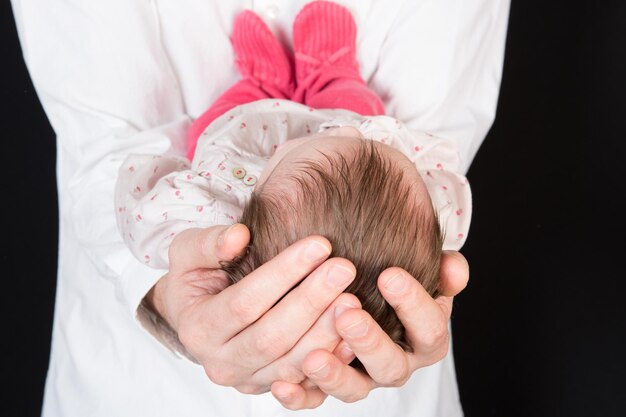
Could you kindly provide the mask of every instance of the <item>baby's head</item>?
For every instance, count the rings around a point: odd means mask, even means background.
[[[357,272],[355,280],[346,290],[359,298],[363,307],[395,341],[406,350],[412,350],[406,339],[404,329],[393,309],[383,298],[377,287],[378,276],[385,269],[394,266],[403,268],[419,281],[431,295],[437,296],[439,281],[439,265],[443,241],[441,231],[426,188],[414,165],[402,153],[382,143],[363,139],[355,128],[340,128],[325,134],[291,140],[279,147],[261,176],[240,220],[252,231],[250,245],[245,255],[223,266],[233,282],[236,282],[298,240],[314,234],[326,237],[332,244],[331,256],[346,258],[354,264]]]

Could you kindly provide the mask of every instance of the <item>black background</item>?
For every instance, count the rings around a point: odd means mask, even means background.
[[[626,1],[589,2],[585,5],[570,1],[512,0],[501,93],[495,122],[469,172],[475,203],[470,239],[463,250],[471,265],[471,284],[456,300],[453,315],[453,340],[461,398],[467,416],[624,416],[626,311],[622,300],[626,228],[625,178],[626,104]],[[1,3],[0,127],[2,180],[1,273],[1,331],[0,415],[39,416],[49,353],[55,290],[58,218],[55,183],[55,138],[32,86],[22,58],[8,0]]]

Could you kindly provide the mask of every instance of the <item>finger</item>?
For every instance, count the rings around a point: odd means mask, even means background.
[[[345,312],[337,318],[336,325],[339,333],[363,365],[372,379],[380,386],[400,386],[407,380],[412,371],[408,354],[386,334],[374,319],[366,311],[359,309],[353,309]]]
[[[355,358],[355,354],[346,342],[341,341],[336,347],[333,351],[333,355],[334,355],[344,364],[349,365]],[[306,390],[311,390],[317,388],[317,385],[308,378],[306,378],[299,384]]]
[[[278,380],[293,383],[301,383],[304,389],[315,388],[310,382],[303,383],[305,376],[302,370],[302,364],[306,356],[313,350],[320,349],[337,352],[337,355],[344,355],[342,360],[352,361],[354,355],[349,348],[343,348],[347,344],[341,343],[341,337],[337,332],[335,326],[335,317],[347,309],[362,308],[357,296],[347,293],[341,293],[324,312],[310,329],[298,340],[296,345],[285,355],[256,372],[253,377],[253,381],[257,384],[268,384]],[[345,359],[346,349],[351,357]]]
[[[356,275],[356,269],[352,263],[345,259],[339,258],[334,258],[327,261],[313,272],[303,281],[262,317],[244,331],[229,341],[227,347],[231,346],[240,358],[239,365],[254,370],[258,369],[260,364],[270,364],[291,350],[306,332],[310,329],[328,307],[348,286],[354,279]]]
[[[174,274],[188,272],[202,268],[219,268],[221,262],[231,260],[243,252],[250,239],[250,233],[246,226],[241,224],[236,224],[229,226],[216,226],[204,229],[200,228],[192,228],[183,231],[176,236],[169,248],[170,272]]]
[[[301,387],[306,390],[310,390],[318,388],[312,381],[307,378],[305,378],[300,384]]]
[[[351,363],[355,358],[356,356],[354,352],[350,347],[349,344],[342,340],[333,351],[333,355],[334,355],[343,363],[347,365]]]
[[[438,304],[447,320],[449,320],[451,316],[452,309],[453,297],[440,296],[435,299],[435,302]]]
[[[469,278],[469,266],[467,261],[463,255],[457,251],[444,251],[441,258],[440,273],[440,284],[439,288],[442,295],[450,297],[455,296],[463,290],[467,285]]]
[[[335,356],[331,353],[323,350],[316,350],[308,355],[303,364],[303,369],[308,378],[323,392],[340,400],[349,403],[357,401],[366,397],[375,386],[374,381],[367,375],[350,366],[343,363]]]
[[[212,344],[222,345],[260,318],[286,293],[290,291],[295,285],[319,266],[329,255],[331,251],[330,241],[320,236],[312,236],[297,242],[235,284],[225,289],[204,305],[205,309],[201,314],[206,320],[205,327]]]
[[[327,395],[318,388],[306,389],[300,385],[281,381],[277,381],[271,385],[271,391],[275,398],[286,408],[291,410],[308,409],[315,408],[322,404],[327,397]]]
[[[272,392],[277,399],[286,407],[291,409],[314,408],[322,403],[327,396],[311,379],[307,378],[298,385],[294,383],[288,383],[284,381],[278,381],[272,384]],[[333,352],[333,355],[338,358],[341,363],[348,365],[355,357],[354,353],[346,343],[342,341],[337,346]],[[341,294],[345,296],[350,294]]]
[[[448,311],[444,311],[439,303],[429,295],[419,282],[402,269],[393,267],[386,270],[379,277],[378,286],[383,296],[394,309],[405,328],[408,341],[414,350],[414,354],[407,356],[411,359],[410,368],[414,369],[431,364],[441,359],[447,353],[448,341]],[[358,358],[359,354],[355,349]]]

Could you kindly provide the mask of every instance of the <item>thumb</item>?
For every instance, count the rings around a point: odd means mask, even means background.
[[[170,273],[184,273],[199,269],[211,269],[220,268],[220,262],[229,261],[243,253],[249,242],[250,236],[248,228],[242,224],[236,224],[229,226],[218,225],[204,229],[200,228],[187,229],[177,235],[169,249]]]
[[[469,266],[467,261],[463,255],[457,251],[443,251],[441,259],[440,272],[440,293],[444,296],[452,297],[457,295],[467,286],[469,278]]]

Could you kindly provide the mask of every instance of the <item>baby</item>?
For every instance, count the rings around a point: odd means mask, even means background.
[[[361,79],[356,61],[356,24],[346,8],[323,0],[307,4],[295,19],[293,30],[295,72],[290,53],[280,44],[258,16],[247,10],[235,19],[232,39],[238,67],[245,77],[223,95],[189,129],[188,154],[192,166],[184,159],[173,156],[131,155],[121,167],[116,193],[118,226],[129,248],[141,261],[156,268],[167,268],[167,250],[173,236],[186,228],[241,222],[252,231],[248,252],[223,266],[233,284],[298,240],[313,234],[323,235],[332,243],[332,255],[352,260],[358,273],[346,291],[358,296],[364,308],[404,350],[411,350],[398,317],[377,289],[377,278],[386,267],[399,266],[419,280],[431,296],[437,296],[441,249],[459,249],[468,231],[471,208],[470,189],[465,178],[454,171],[460,166],[453,144],[430,135],[408,130],[401,122],[385,115],[381,99]]]
[[[365,140],[357,129],[344,127],[318,135],[292,140],[281,146],[269,161],[239,220],[253,232],[250,247],[245,255],[224,266],[232,281],[236,282],[298,240],[313,234],[324,235],[332,244],[332,256],[345,257],[353,262],[357,272],[356,278],[346,290],[359,298],[363,306],[391,337],[407,351],[411,347],[406,341],[403,327],[392,308],[387,304],[377,288],[377,278],[387,267],[396,266],[403,268],[420,281],[432,297],[437,295],[440,256],[443,243],[441,231],[426,188],[415,167],[405,156],[390,146],[371,140]]]

